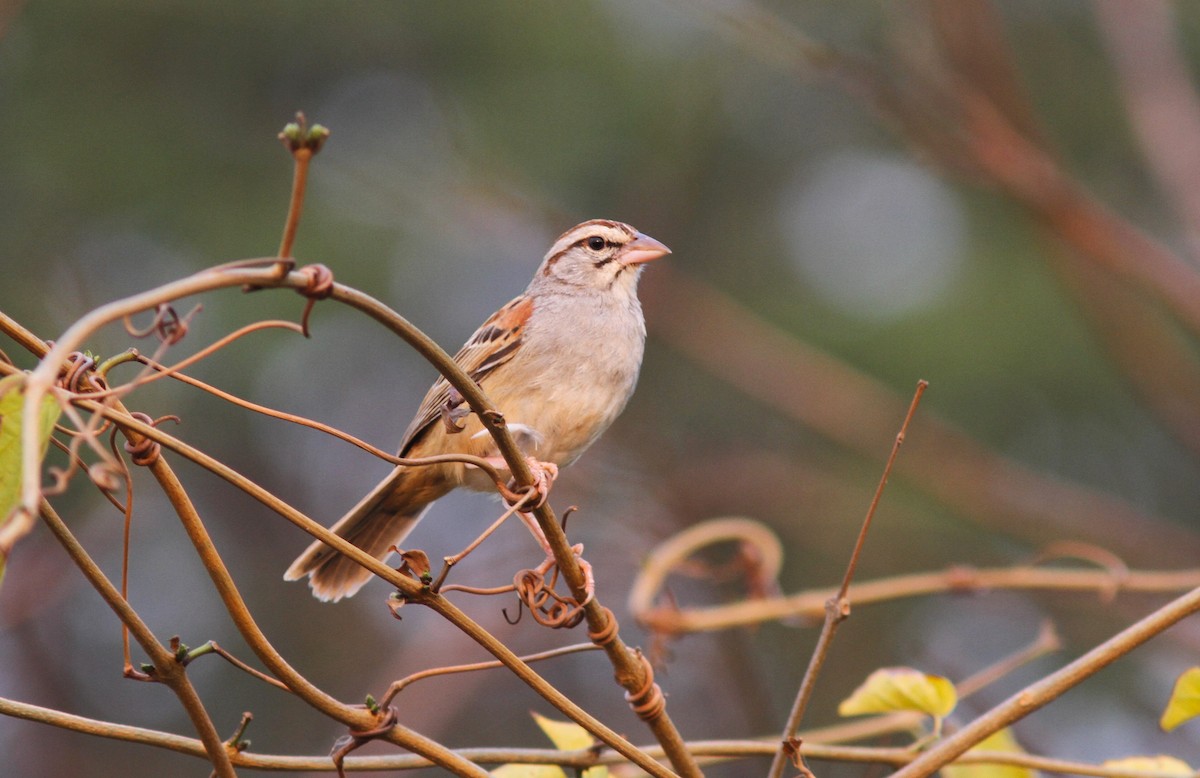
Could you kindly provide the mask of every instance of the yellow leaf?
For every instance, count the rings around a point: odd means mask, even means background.
[[[588,748],[594,744],[594,738],[584,728],[574,722],[558,721],[533,713],[532,715],[538,725],[555,746],[562,750],[575,750]]]
[[[1159,773],[1173,775],[1190,776],[1195,774],[1195,770],[1182,760],[1171,756],[1159,755],[1155,756],[1138,756],[1104,761],[1102,767],[1135,771]]]
[[[25,382],[25,375],[17,374],[0,379],[0,527],[7,522],[12,512],[20,502],[22,486],[22,417],[25,404],[25,396],[22,390]],[[43,398],[39,423],[39,459],[44,458],[51,434],[62,410],[55,399],[49,395]],[[0,575],[2,575],[5,560],[0,556]]]
[[[1037,774],[1031,768],[1009,765],[979,763],[977,764],[959,764],[947,766],[940,771],[943,778],[1032,778]],[[1004,728],[992,734],[970,749],[967,753],[987,751],[1020,754],[1025,753],[1024,749],[1018,744],[1010,729]]]
[[[562,750],[576,750],[589,748],[594,745],[595,741],[592,735],[579,725],[575,723],[555,720],[533,713],[533,717],[538,725],[556,747]],[[586,769],[583,773],[583,778],[608,778],[608,768],[602,765]]]
[[[566,773],[560,767],[549,765],[505,764],[488,773],[496,778],[568,778]]]
[[[590,748],[595,742],[591,734],[581,726],[572,722],[555,720],[533,713],[536,722],[556,748],[565,751],[572,751]],[[558,766],[536,765],[506,764],[492,771],[490,775],[500,778],[567,778],[566,773]],[[586,769],[583,773],[584,778],[608,778],[608,768],[602,765]]]
[[[1200,714],[1200,667],[1192,667],[1180,675],[1176,682],[1170,699],[1160,719],[1160,726],[1166,731],[1171,731],[1188,720]]]
[[[950,713],[957,703],[957,696],[953,684],[944,677],[926,674],[912,668],[897,667],[880,669],[874,672],[846,699],[839,705],[838,713],[843,716],[913,710],[925,713],[939,719]]]

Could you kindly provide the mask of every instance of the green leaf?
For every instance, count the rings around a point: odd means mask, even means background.
[[[939,720],[951,712],[957,704],[957,694],[951,681],[940,676],[926,674],[914,669],[905,667],[882,668],[874,672],[846,699],[838,706],[838,713],[843,716],[894,712],[899,711],[916,711],[928,714]]]
[[[1036,772],[1031,768],[1009,765],[979,763],[975,764],[951,765],[941,769],[942,778],[1034,778]],[[1010,728],[1004,728],[992,734],[970,749],[967,753],[982,751],[1022,754],[1027,752],[1018,744]]]
[[[1200,667],[1192,667],[1180,675],[1176,682],[1170,699],[1160,719],[1160,725],[1164,730],[1169,732],[1190,719],[1200,714]]]
[[[20,503],[22,487],[21,479],[22,443],[21,429],[25,400],[24,391],[25,375],[17,374],[0,379],[0,527],[8,522],[14,510]],[[44,458],[51,434],[62,410],[54,397],[48,395],[42,400],[39,424],[39,460]],[[0,577],[3,573],[5,560],[0,556]]]
[[[1195,770],[1185,762],[1175,757],[1162,755],[1154,756],[1137,756],[1120,759],[1108,760],[1102,763],[1102,767],[1134,771],[1185,776],[1195,775]]]

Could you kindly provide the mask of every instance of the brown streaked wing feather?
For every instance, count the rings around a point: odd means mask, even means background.
[[[484,322],[453,358],[477,383],[499,366],[511,360],[520,345],[525,326],[533,310],[533,299],[523,295],[507,303]],[[427,428],[438,419],[450,395],[450,386],[444,377],[439,377],[428,391],[402,440],[399,455],[405,456]]]

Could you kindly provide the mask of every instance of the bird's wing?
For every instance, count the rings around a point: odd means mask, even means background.
[[[454,357],[455,362],[478,383],[493,370],[511,360],[521,346],[524,332],[534,307],[533,299],[524,294],[503,306],[483,323]],[[428,391],[403,438],[399,454],[405,457],[427,429],[441,418],[442,414],[454,409],[447,406],[451,395],[451,387],[444,377],[439,377]]]

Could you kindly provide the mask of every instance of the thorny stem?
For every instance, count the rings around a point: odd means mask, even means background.
[[[847,595],[872,521],[908,428],[928,383],[921,379],[917,387],[899,432],[896,437],[882,474],[866,514],[839,589],[836,596],[827,602],[825,620],[816,645],[785,726],[768,774],[770,778],[780,778],[788,761],[788,748],[794,742],[818,676],[825,660],[837,629],[850,614],[850,603]]]

